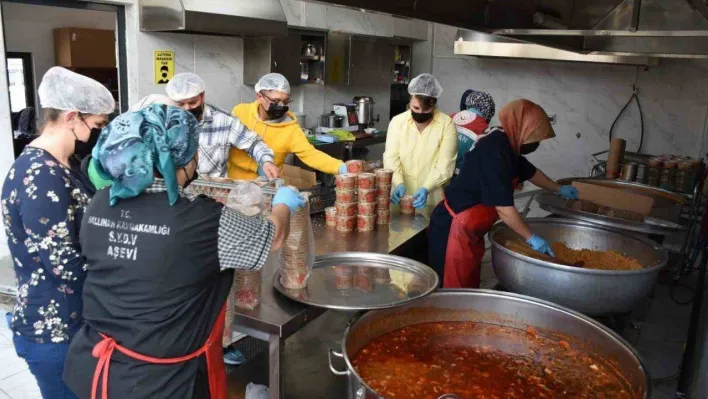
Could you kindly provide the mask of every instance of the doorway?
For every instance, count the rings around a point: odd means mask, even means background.
[[[119,106],[114,115],[128,110],[128,92],[126,42],[126,19],[124,6],[74,0],[1,0],[2,20],[5,43],[10,114],[13,125],[12,131],[0,133],[12,135],[13,149],[2,154],[5,159],[11,157],[10,151],[14,151],[15,158],[38,133],[36,127],[41,105],[36,93],[43,76],[49,68],[58,65],[88,76],[104,84],[113,94]],[[97,59],[92,49],[106,49],[101,44],[84,47],[84,54],[90,55],[69,64],[61,64],[55,50],[55,30],[72,28],[91,30],[113,31],[109,38],[116,50],[102,57],[100,61],[112,60],[112,65],[98,64],[81,64],[85,60]],[[0,234],[0,293],[16,293],[13,264],[3,234]],[[26,134],[14,131],[16,126],[29,126]]]
[[[8,75],[8,83],[10,94],[10,99],[11,113],[17,113],[28,107],[35,108],[34,81],[32,58],[32,54],[27,52],[7,52],[6,55]]]

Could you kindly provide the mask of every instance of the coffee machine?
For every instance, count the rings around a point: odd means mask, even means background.
[[[344,120],[343,127],[348,129],[344,130],[353,130],[349,128],[358,128],[358,124],[356,104],[352,103],[338,103],[333,105],[333,112],[337,115],[343,116]]]

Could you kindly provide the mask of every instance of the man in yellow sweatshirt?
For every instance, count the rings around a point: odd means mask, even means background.
[[[283,165],[285,158],[289,153],[294,153],[304,163],[314,169],[328,174],[345,173],[346,167],[341,160],[336,159],[316,149],[308,140],[305,134],[299,126],[295,117],[289,110],[290,100],[290,84],[282,74],[271,73],[262,77],[256,85],[255,90],[257,94],[256,101],[237,105],[232,112],[249,130],[257,133],[269,148],[275,152],[275,164],[279,169]],[[228,177],[234,179],[253,179],[257,178],[255,162],[245,151],[237,148],[232,148],[228,163]]]

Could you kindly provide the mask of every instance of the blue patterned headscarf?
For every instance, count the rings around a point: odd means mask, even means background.
[[[464,92],[461,99],[460,109],[461,111],[468,110],[472,110],[484,118],[489,124],[495,113],[495,103],[491,95],[485,92],[472,90],[471,89]]]
[[[93,158],[97,160],[97,170],[100,176],[111,181],[110,196],[110,206],[116,205],[118,200],[137,196],[155,182],[154,170],[158,171],[164,178],[170,205],[174,205],[179,196],[176,172],[190,162],[195,156],[198,146],[197,120],[189,113],[179,108],[160,104],[153,104],[138,111],[122,114],[112,121],[101,133],[97,143],[92,152]]]

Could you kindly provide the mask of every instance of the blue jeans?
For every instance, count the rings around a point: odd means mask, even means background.
[[[13,334],[13,341],[17,355],[25,360],[28,365],[31,372],[35,377],[43,398],[46,399],[77,399],[77,397],[65,384],[62,378],[64,363],[69,346],[68,343],[57,344],[51,343],[47,343],[41,344],[20,335]]]

